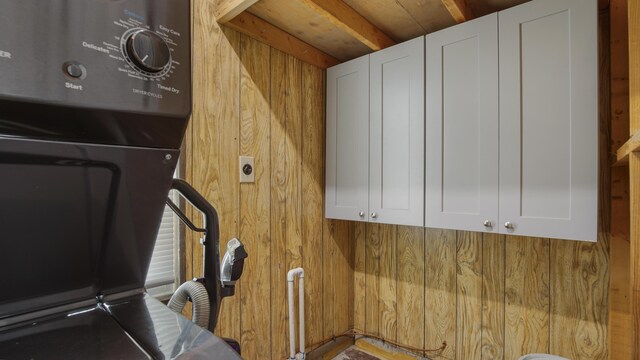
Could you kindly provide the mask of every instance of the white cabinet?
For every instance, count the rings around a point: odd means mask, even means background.
[[[370,54],[370,181],[369,195],[370,221],[393,224],[423,226],[424,210],[424,39],[422,37]]]
[[[597,4],[595,0],[535,0],[507,10],[426,36],[427,137],[426,202],[426,225],[430,227],[495,232],[518,235],[596,241],[597,237],[598,118],[597,47]]]
[[[333,67],[327,70],[326,156],[325,213],[327,218],[361,221],[367,220],[368,213],[369,183],[369,57],[365,56]]]
[[[597,237],[598,121],[598,95],[597,2],[593,0],[537,0],[499,13],[500,113],[500,226],[509,233],[520,235],[595,241]],[[510,229],[503,228],[509,222]]]
[[[429,227],[476,231],[497,231],[498,211],[498,26],[497,14],[493,14],[426,36],[426,148],[426,208],[425,225]]]
[[[424,225],[424,39],[418,38],[336,66],[327,70],[326,213],[327,218],[420,226]]]

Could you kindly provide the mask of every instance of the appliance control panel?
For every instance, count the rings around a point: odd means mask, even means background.
[[[189,2],[184,0],[20,0],[0,0],[0,99],[131,112],[154,113],[173,116],[188,116],[191,107],[190,36],[190,17]]]

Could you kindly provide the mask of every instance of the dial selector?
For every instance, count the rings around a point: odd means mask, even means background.
[[[138,31],[132,32],[126,40],[125,50],[126,54],[133,64],[143,71],[153,74],[160,73],[167,69],[171,62],[171,56],[169,47],[163,38],[159,35],[152,31],[140,29]]]

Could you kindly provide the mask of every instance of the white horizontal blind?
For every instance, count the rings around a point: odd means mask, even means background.
[[[172,210],[166,205],[163,216],[152,257],[146,281],[146,285],[147,289],[160,286],[172,284],[176,283],[176,264],[175,260],[177,239],[177,218]],[[171,199],[175,201],[174,190],[170,194]]]

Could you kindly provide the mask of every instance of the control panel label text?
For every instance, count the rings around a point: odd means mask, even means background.
[[[83,89],[82,85],[77,85],[72,83],[66,82],[65,85],[66,88],[74,90],[83,91]]]
[[[111,52],[107,49],[103,47],[102,47],[92,44],[82,41],[82,46],[90,49],[108,54]]]
[[[158,89],[170,92],[177,94],[181,93],[180,92],[180,90],[175,88],[171,87],[164,86],[160,84],[157,84]]]
[[[135,89],[134,87],[133,92],[134,94],[138,94],[155,98],[160,99],[161,99],[164,97],[160,94],[158,94],[150,92],[143,90]]]

